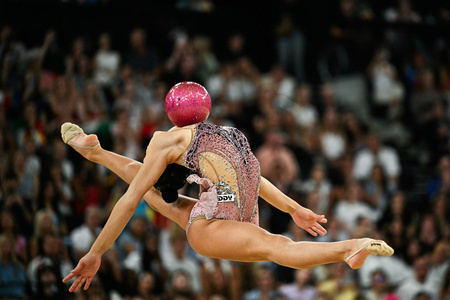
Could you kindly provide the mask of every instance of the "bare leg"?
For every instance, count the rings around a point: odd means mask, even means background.
[[[249,223],[245,223],[227,220],[204,220],[200,219],[192,223],[188,231],[188,236],[189,242],[195,251],[202,255],[210,257],[249,262],[260,261],[272,261],[278,264],[289,267],[299,269],[311,268],[318,265],[344,261],[364,245],[375,240],[369,239],[348,240],[346,241],[329,243],[309,242],[295,242],[281,235],[274,235],[259,227]],[[356,269],[362,266],[365,260],[370,254],[367,250],[363,249],[346,262],[353,268]],[[382,255],[393,255],[386,253]]]
[[[188,231],[188,238],[191,245],[199,254],[209,257],[249,262],[258,261],[272,261],[281,265],[299,269],[304,268],[311,268],[317,265],[345,261],[353,268],[358,268],[362,266],[365,260],[370,254],[367,250],[360,247],[374,240],[368,239],[351,240],[333,243],[295,242],[283,236],[271,234],[263,229],[252,224],[226,220],[204,220],[200,219],[192,223]],[[82,155],[89,160],[105,166],[129,183],[130,183],[140,168],[140,163],[101,148],[95,135],[86,136],[83,132],[71,139],[69,144]],[[162,214],[176,222],[182,227],[186,228],[190,212],[196,201],[186,197],[181,197],[173,204],[167,204],[156,190],[152,189],[144,197],[149,204]],[[387,252],[381,255],[393,255]]]
[[[68,143],[71,147],[87,159],[93,162],[104,166],[116,174],[126,182],[130,183],[136,175],[142,164],[129,158],[101,148],[97,135],[86,135],[83,131],[71,139]],[[163,200],[159,191],[153,188],[145,194],[144,198],[149,205],[155,210],[176,223],[183,228],[186,229],[192,207],[197,201],[191,198],[180,195],[178,200],[173,203],[169,204]]]

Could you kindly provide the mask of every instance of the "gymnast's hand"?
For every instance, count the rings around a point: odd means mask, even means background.
[[[84,289],[87,290],[93,278],[97,272],[99,268],[101,261],[101,255],[88,253],[81,259],[75,269],[73,269],[69,275],[63,279],[64,284],[76,276],[77,277],[72,285],[69,290],[69,292],[75,292],[79,290],[83,285],[85,283]]]
[[[309,209],[301,207],[291,214],[291,216],[296,224],[300,227],[305,230],[309,233],[314,236],[320,235],[324,235],[328,232],[317,222],[326,223],[327,219],[322,215],[318,215]]]

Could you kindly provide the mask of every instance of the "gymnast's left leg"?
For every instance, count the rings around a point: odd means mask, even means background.
[[[262,261],[271,261],[284,266],[299,269],[306,269],[322,264],[344,261],[352,268],[356,269],[362,266],[365,260],[370,254],[385,255],[392,255],[393,250],[383,242],[370,239],[359,239],[328,243],[310,242],[295,242],[281,235],[272,234],[253,224],[227,220],[212,220],[200,219],[193,222],[188,230],[188,240],[193,249],[202,255],[215,258],[249,262]]]
[[[70,123],[66,123],[62,125],[61,130],[63,140],[82,156],[90,161],[104,166],[123,179],[126,183],[131,183],[141,167],[142,163],[133,160],[129,158],[110,151],[105,150],[101,146],[97,136],[93,134],[86,135],[78,125]],[[173,203],[166,203],[163,199],[160,192],[153,188],[145,194],[144,198],[149,205],[156,211],[175,222],[180,226],[185,229],[189,220],[191,208],[198,202],[196,200],[185,196],[179,195],[178,200]]]

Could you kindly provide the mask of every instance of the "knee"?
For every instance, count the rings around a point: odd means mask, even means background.
[[[275,235],[271,234],[270,240],[266,242],[264,242],[265,247],[263,247],[262,251],[267,260],[275,262],[279,261],[279,257],[285,252],[285,249],[295,242],[286,237],[281,235]]]

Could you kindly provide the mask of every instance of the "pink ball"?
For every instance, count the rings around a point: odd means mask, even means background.
[[[171,88],[167,94],[165,100],[165,107],[166,113],[172,123],[176,126],[181,127],[197,123],[206,121],[211,111],[211,99],[206,89],[200,84],[193,82],[180,82]]]

